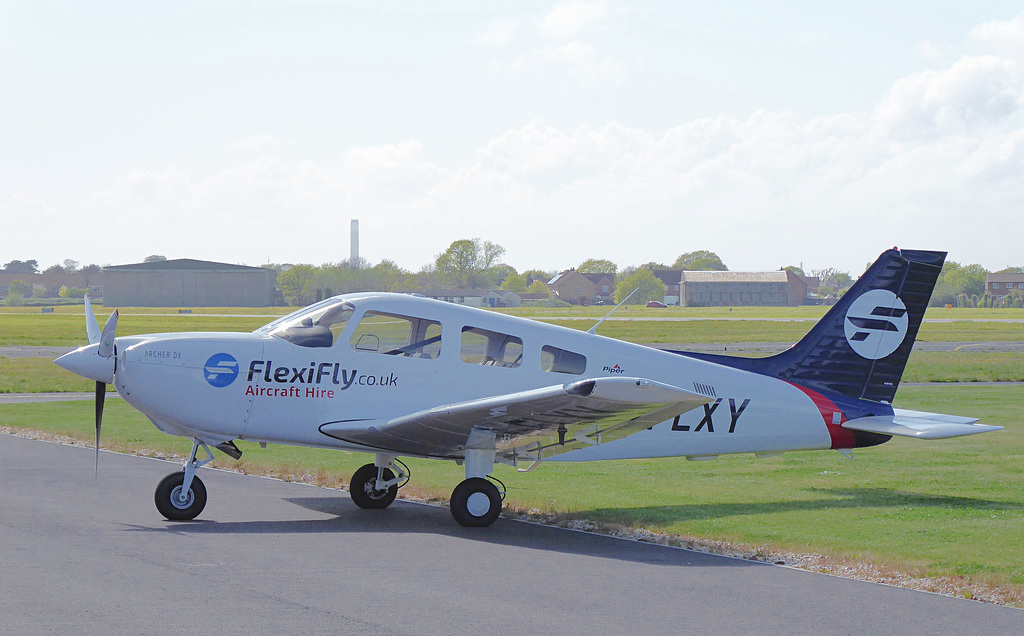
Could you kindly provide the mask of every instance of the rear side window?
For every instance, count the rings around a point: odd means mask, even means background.
[[[549,372],[571,374],[578,375],[583,374],[586,368],[586,359],[583,355],[551,346],[543,346],[541,353],[541,364],[542,370]]]
[[[467,326],[462,329],[461,350],[461,360],[466,363],[509,368],[514,368],[520,366],[522,360],[523,350],[522,340],[518,337],[498,332]]]
[[[363,316],[353,333],[350,343],[354,350],[389,355],[432,359],[438,357],[441,347],[441,326],[439,322],[426,319],[402,315],[368,311]]]

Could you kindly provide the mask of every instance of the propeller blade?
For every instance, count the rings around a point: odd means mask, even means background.
[[[119,314],[119,310],[115,310],[108,319],[104,326],[99,342],[99,346],[97,352],[100,357],[107,358],[111,356],[113,350],[115,335]]]
[[[97,478],[98,476],[98,470],[99,448],[102,422],[102,418],[106,391],[106,384],[97,380],[95,390],[95,470]]]
[[[88,294],[85,294],[85,312],[87,335],[89,344],[95,344],[99,342],[101,337],[101,332],[90,302]]]

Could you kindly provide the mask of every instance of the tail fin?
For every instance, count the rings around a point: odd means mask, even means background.
[[[899,250],[893,249],[883,253],[844,295],[800,341],[785,352],[767,358],[753,359],[707,354],[677,352],[689,356],[778,378],[818,391],[832,392],[854,398],[891,403],[903,373],[926,308],[946,256],[945,252]]]

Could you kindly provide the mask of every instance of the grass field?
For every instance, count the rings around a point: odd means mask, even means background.
[[[731,312],[724,308],[621,309],[597,330],[601,335],[643,343],[712,343],[795,342],[811,328],[812,322],[824,314],[821,307],[774,308],[743,307]],[[123,308],[118,325],[118,335],[178,331],[251,331],[290,311],[285,308],[261,308],[253,309],[209,308],[195,309],[192,314],[179,314],[164,308]],[[1024,341],[1024,323],[1005,320],[1024,320],[1024,310],[960,310],[930,309],[918,337],[923,341]],[[26,311],[22,308],[0,310],[0,346],[32,345],[39,346],[76,346],[84,343],[84,319],[81,307],[58,307],[53,314]],[[545,322],[582,330],[588,329],[607,312],[607,308],[582,308],[541,310],[504,310],[517,315],[543,316]],[[97,314],[101,323],[106,319],[101,309]]]

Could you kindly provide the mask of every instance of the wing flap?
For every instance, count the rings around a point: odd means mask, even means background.
[[[892,416],[874,416],[855,419],[841,424],[844,428],[888,435],[896,435],[924,439],[938,439],[956,437],[999,430],[1004,427],[979,424],[977,418],[938,414],[899,409],[895,409]]]
[[[534,458],[542,449],[554,446],[561,452],[626,436],[709,402],[710,398],[665,384],[641,378],[598,378],[436,407],[384,422],[332,422],[320,427],[321,432],[341,440],[403,454],[461,458],[470,433],[475,427],[495,431],[499,457],[512,462],[525,453]]]

